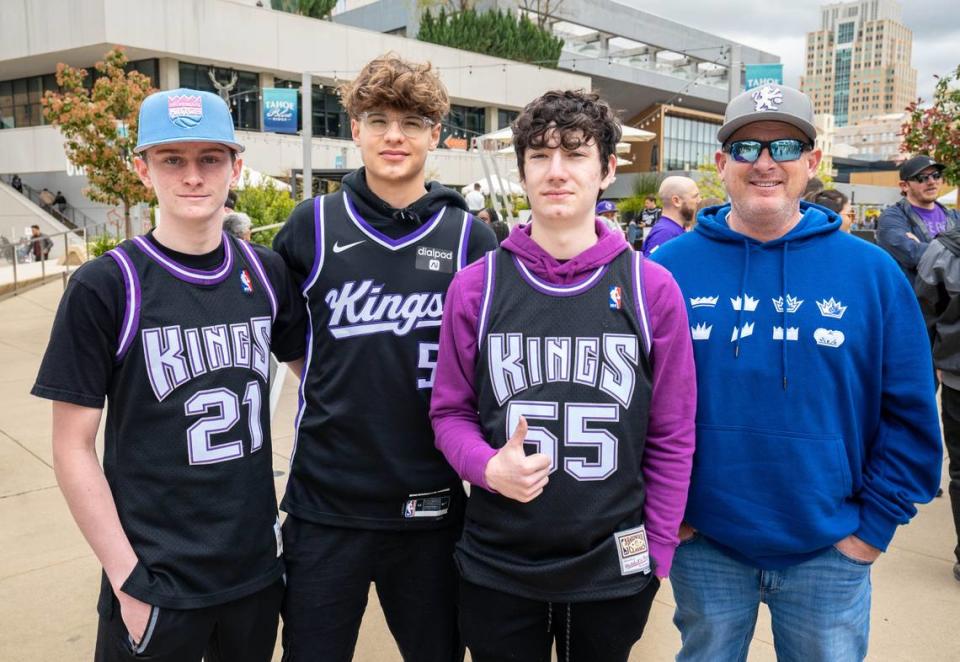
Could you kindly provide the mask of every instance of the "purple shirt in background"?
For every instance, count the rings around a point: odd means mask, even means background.
[[[947,222],[947,216],[941,205],[935,204],[933,209],[927,209],[911,205],[913,209],[926,225],[930,233],[931,237],[935,237],[946,230]]]
[[[644,516],[651,555],[656,562],[656,574],[662,578],[668,575],[678,541],[678,531],[685,508],[695,442],[696,380],[691,339],[683,296],[669,272],[654,262],[644,262],[642,282],[652,337],[653,388],[642,470],[646,488]],[[479,351],[477,333],[479,311],[485,280],[486,261],[479,260],[454,276],[445,301],[439,353],[430,410],[437,446],[460,477],[481,489],[490,489],[485,480],[486,464],[497,451],[488,444],[480,428],[474,379]],[[531,239],[531,226],[516,226],[502,246],[540,278],[559,285],[576,283],[629,248],[621,232],[613,232],[598,220],[595,224],[598,242],[573,259],[558,262]]]
[[[657,221],[644,241],[643,248],[643,253],[645,257],[649,257],[654,250],[668,241],[684,234],[684,230],[682,226],[672,219],[664,215]]]

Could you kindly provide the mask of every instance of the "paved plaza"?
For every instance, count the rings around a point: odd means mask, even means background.
[[[50,438],[50,402],[29,396],[62,291],[61,283],[55,282],[0,302],[0,547],[0,659],[4,662],[91,660],[96,628],[95,602],[99,585],[99,564],[72,520],[54,479]],[[951,577],[953,537],[949,501],[943,498],[923,507],[911,525],[900,529],[889,551],[876,563],[873,572],[874,591],[870,661],[960,662],[960,584]],[[671,622],[674,601],[667,581],[657,596],[643,640],[635,647],[630,661],[668,661],[679,648],[679,636]],[[392,662],[400,660],[373,593],[361,631],[355,659],[361,662]],[[295,380],[289,377],[273,421],[274,463],[278,496],[284,488],[292,441],[292,422],[296,403]],[[767,611],[762,608],[749,660],[755,662],[775,660]]]

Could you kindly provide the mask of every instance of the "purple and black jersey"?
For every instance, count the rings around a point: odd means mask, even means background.
[[[463,534],[455,556],[464,578],[472,583],[533,600],[572,602],[612,599],[639,593],[650,579],[650,573],[622,573],[615,534],[636,529],[643,524],[645,489],[642,467],[652,388],[651,333],[642,287],[642,257],[628,249],[575,284],[557,285],[538,279],[514,254],[502,249],[487,255],[486,276],[478,323],[478,352],[475,381],[480,423],[487,442],[499,449],[512,434],[522,415],[528,422],[527,451],[546,454],[552,461],[550,481],[541,495],[525,504],[482,489],[474,490],[468,503]]]
[[[123,529],[140,561],[122,587],[125,592],[152,605],[186,610],[224,603],[252,594],[276,581],[283,572],[272,465],[269,407],[269,358],[277,316],[290,305],[287,282],[277,280],[276,290],[269,274],[285,273],[277,255],[268,255],[272,264],[264,266],[268,251],[224,235],[218,263],[204,269],[185,266],[147,236],[126,241],[79,272],[71,286],[84,293],[91,283],[111,282],[123,301],[108,318],[115,340],[106,343],[97,330],[70,325],[70,319],[80,319],[76,295],[65,297],[34,393],[43,397],[96,407],[99,388],[74,377],[72,364],[65,377],[60,375],[54,359],[60,345],[71,347],[91,366],[97,357],[67,339],[69,334],[85,333],[109,367],[103,388],[108,402],[103,464]],[[302,355],[302,345],[289,341],[280,354],[289,359]]]
[[[311,324],[290,479],[280,508],[298,518],[330,525],[370,529],[434,528],[460,522],[464,498],[461,482],[436,448],[428,414],[445,293],[454,274],[468,263],[468,247],[475,225],[469,213],[452,206],[439,206],[418,226],[399,237],[388,236],[363,217],[348,194],[343,191],[314,199],[309,217],[305,205],[299,206],[274,243],[289,262],[307,262],[296,254],[306,243],[313,247],[310,269],[301,286]]]

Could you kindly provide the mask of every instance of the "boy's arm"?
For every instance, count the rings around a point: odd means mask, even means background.
[[[53,401],[53,459],[56,478],[75,521],[100,562],[120,603],[123,622],[135,643],[141,639],[150,616],[151,606],[123,592],[121,587],[139,561],[121,526],[114,499],[102,470],[96,454],[95,441],[102,410],[59,401]]]

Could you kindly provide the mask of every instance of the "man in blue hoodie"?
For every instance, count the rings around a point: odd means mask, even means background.
[[[714,157],[732,204],[702,210],[695,231],[666,244],[653,258],[672,271],[687,301],[698,375],[697,445],[687,508],[671,576],[683,645],[677,660],[745,660],[761,600],[770,608],[776,650],[779,660],[861,660],[866,656],[869,628],[870,566],[887,547],[897,528],[916,514],[916,503],[929,501],[937,489],[942,459],[936,407],[929,372],[931,358],[921,315],[911,288],[894,261],[879,248],[838,231],[842,221],[836,213],[799,200],[820,159],[809,97],[784,86],[769,85],[743,93],[730,102],[718,138],[723,147]]]

